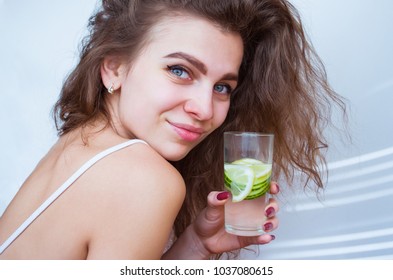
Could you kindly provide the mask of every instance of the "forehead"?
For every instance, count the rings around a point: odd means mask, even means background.
[[[204,34],[208,35],[212,33],[216,34],[220,34],[226,36],[230,35],[235,36],[239,36],[240,39],[240,35],[234,32],[226,31],[219,25],[215,23],[204,18],[186,14],[175,14],[173,15],[164,17],[160,20],[153,26],[149,35],[150,41],[163,40],[168,36],[172,37],[177,35],[178,39],[181,37],[190,39],[199,35]],[[194,31],[191,33],[186,33],[186,31]],[[196,38],[190,41],[197,41],[197,38]]]
[[[173,52],[185,52],[200,58],[219,60],[225,59],[226,60],[241,61],[243,53],[243,43],[240,34],[223,30],[221,27],[207,20],[198,17],[186,15],[176,15],[178,16],[165,17],[154,26],[149,33],[147,42],[146,49],[156,53],[163,55]]]

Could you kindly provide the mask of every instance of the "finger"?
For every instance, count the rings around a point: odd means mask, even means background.
[[[269,198],[269,202],[266,207],[265,210],[265,216],[269,218],[273,217],[278,213],[279,209],[279,205],[274,198]]]
[[[270,191],[269,189],[270,194],[278,194],[280,190],[280,188],[278,184],[276,183],[278,182],[274,182],[272,181],[270,185]]]
[[[262,235],[257,237],[257,244],[267,244],[276,239],[275,235],[268,234],[264,234]]]
[[[258,245],[267,244],[274,240],[275,238],[275,236],[270,234],[262,234],[264,235],[249,237],[242,236],[240,237],[239,235],[239,241],[241,245],[243,248],[252,245]]]
[[[279,222],[279,220],[275,217],[267,219],[263,226],[263,228],[265,232],[269,232],[273,231],[278,228]]]
[[[225,191],[224,192],[220,192],[212,191],[214,192],[210,192],[207,198],[207,207],[205,210],[205,216],[208,221],[214,221],[218,219],[223,218],[224,209],[224,205],[229,198],[230,197],[230,193]]]

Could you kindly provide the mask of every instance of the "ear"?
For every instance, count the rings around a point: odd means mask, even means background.
[[[116,90],[120,88],[123,80],[126,74],[125,71],[125,67],[121,60],[117,57],[111,56],[112,57],[108,57],[104,58],[103,62],[101,65],[101,70],[100,68],[102,81],[105,87],[108,89],[112,86],[114,90]]]

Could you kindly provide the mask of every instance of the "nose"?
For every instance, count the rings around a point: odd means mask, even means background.
[[[189,97],[186,101],[184,105],[184,110],[198,120],[202,121],[211,119],[213,116],[213,94],[212,89],[208,87],[204,89],[200,89],[192,92]]]

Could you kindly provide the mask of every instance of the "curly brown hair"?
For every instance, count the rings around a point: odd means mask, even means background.
[[[326,126],[331,123],[331,110],[333,105],[337,106],[345,113],[345,104],[342,98],[331,89],[327,81],[326,72],[321,61],[306,37],[297,9],[285,0],[104,0],[101,6],[89,21],[90,35],[83,41],[80,60],[63,85],[60,98],[53,109],[59,136],[103,117],[109,125],[111,121],[105,98],[106,90],[101,80],[100,68],[104,58],[111,55],[121,56],[131,63],[148,42],[151,28],[163,18],[187,14],[209,20],[223,30],[240,34],[244,44],[244,55],[239,74],[239,83],[232,95],[230,108],[225,122],[187,155],[183,160],[172,163],[182,175],[187,185],[187,193],[185,201],[175,223],[175,230],[177,235],[181,234],[205,205],[209,191],[221,189],[223,185],[223,131],[251,131],[275,134],[274,172],[277,178],[282,175],[289,184],[294,180],[295,172],[300,171],[305,177],[304,186],[314,185],[321,189],[324,185],[323,174],[326,170],[325,153],[328,146],[323,133]]]

